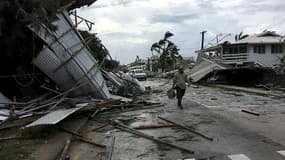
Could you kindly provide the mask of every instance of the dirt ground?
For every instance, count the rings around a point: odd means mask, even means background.
[[[58,126],[64,126],[73,129],[79,129],[80,133],[98,143],[107,145],[107,149],[111,144],[111,139],[115,135],[115,142],[112,160],[152,160],[156,159],[167,160],[189,159],[192,158],[203,160],[211,159],[220,160],[229,160],[238,155],[243,155],[249,159],[258,160],[280,160],[285,159],[278,151],[285,150],[285,103],[284,99],[279,99],[272,97],[265,97],[247,93],[193,85],[187,89],[183,102],[184,110],[177,108],[175,99],[167,99],[166,92],[171,86],[171,80],[163,79],[153,79],[142,83],[146,86],[151,86],[152,92],[148,95],[138,97],[136,98],[161,103],[165,106],[126,112],[108,112],[102,113],[91,120],[90,119],[84,127],[80,126],[86,119],[86,115],[75,115],[70,117],[60,124],[56,127],[52,126],[28,130],[21,130],[27,134],[37,134],[36,138],[15,140],[11,141],[4,141],[0,143],[0,155],[1,159],[33,159],[52,160],[57,159],[66,140],[70,135],[57,129]],[[110,125],[94,132],[86,132],[92,129],[107,123],[111,120],[118,120],[126,125],[133,127],[151,124],[165,124],[168,123],[158,118],[160,116],[187,126],[198,132],[215,139],[211,141],[178,127],[154,129],[140,130],[142,132],[164,141],[195,151],[196,153],[192,154],[164,145],[158,144],[154,142],[114,128]],[[77,140],[73,140],[68,155],[73,160],[106,159],[107,150]],[[0,133],[2,136],[18,132],[18,130],[10,130]],[[261,114],[256,116],[242,112],[243,109]]]

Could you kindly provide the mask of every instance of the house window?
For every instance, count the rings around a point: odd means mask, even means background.
[[[231,46],[233,47],[225,48],[224,50],[224,54],[234,54],[247,53],[247,46]]]
[[[283,53],[283,48],[281,44],[272,44],[271,47],[271,53],[274,53],[272,54],[277,53]]]
[[[234,54],[238,54],[239,53],[238,48],[239,47],[234,47],[233,50]]]
[[[265,45],[254,45],[254,53],[264,54],[265,52]]]
[[[247,53],[247,46],[241,46],[239,49],[239,53]]]

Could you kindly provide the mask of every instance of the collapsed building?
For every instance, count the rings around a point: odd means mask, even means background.
[[[281,66],[285,51],[284,48],[284,37],[272,31],[265,31],[259,34],[249,35],[245,35],[235,41],[236,42],[231,43],[227,41],[218,45],[203,49],[195,52],[198,54],[197,63],[195,67],[191,72],[190,75],[194,82],[205,82],[220,83],[229,84],[248,85],[252,85],[260,83],[273,83],[272,79],[275,75],[275,69]]]
[[[0,46],[2,50],[0,54],[0,103],[1,107],[0,114],[0,121],[23,116],[33,116],[44,109],[44,113],[51,113],[46,115],[47,117],[57,115],[62,112],[67,115],[57,117],[60,119],[82,108],[77,106],[81,102],[88,102],[89,105],[103,101],[107,101],[111,99],[111,92],[118,95],[125,96],[140,94],[144,92],[145,88],[135,79],[126,75],[104,71],[102,65],[109,55],[108,51],[102,44],[98,44],[105,53],[101,61],[96,60],[97,50],[92,50],[88,43],[97,38],[92,34],[88,37],[83,37],[77,27],[79,23],[85,21],[89,29],[93,25],[85,19],[76,15],[72,10],[76,8],[94,3],[97,0],[73,1],[64,0],[54,1],[45,1],[35,0],[29,1],[21,0],[7,1],[0,1]],[[73,105],[71,109],[63,104],[68,101]],[[71,18],[71,13],[75,18],[75,24]],[[50,118],[44,118],[45,121]]]
[[[52,76],[51,74],[47,74],[48,71],[41,68],[39,62],[41,58],[48,58],[43,56],[43,52],[49,52],[53,53],[53,56],[61,56],[56,54],[63,54],[63,47],[65,50],[65,58],[68,59],[68,55],[66,52],[73,53],[76,48],[72,48],[63,42],[67,39],[73,39],[74,46],[77,43],[77,49],[84,45],[84,41],[74,26],[67,26],[72,24],[69,18],[64,19],[56,12],[61,8],[65,6],[67,7],[63,9],[71,10],[86,5],[90,5],[97,0],[76,1],[72,2],[67,0],[56,1],[52,1],[50,8],[45,6],[45,9],[42,5],[47,5],[48,1],[43,2],[39,1],[16,1],[1,1],[0,4],[0,45],[1,49],[0,68],[0,88],[2,93],[10,98],[14,96],[21,97],[25,95],[32,95],[42,93],[44,90],[40,87],[43,85],[53,88],[59,87],[60,89],[65,90],[71,86],[72,81],[65,81],[68,79],[63,79],[59,80],[59,75],[65,76],[62,71],[58,71],[59,73]],[[61,39],[59,38],[60,34],[69,28],[73,28],[71,35],[78,34],[77,41],[73,37],[62,35]],[[61,62],[46,59],[46,64],[40,64],[43,65],[55,67],[56,63],[61,63],[65,59],[60,59]],[[80,65],[73,66],[72,70],[76,71]],[[41,10],[47,14],[42,15],[36,11]],[[79,74],[77,77],[71,77],[74,81],[78,79]],[[103,98],[109,98],[108,94],[100,97]],[[58,25],[62,25],[67,22],[66,26],[56,26]],[[77,60],[72,60],[72,64]],[[93,63],[96,63],[94,59],[93,57]],[[54,20],[54,24],[50,22]],[[34,24],[34,28],[30,26]],[[51,41],[53,41],[51,46]]]
[[[110,95],[103,76],[102,75],[102,65],[108,54],[104,55],[101,65],[94,57],[97,53],[90,49],[89,42],[97,38],[91,36],[86,38],[81,35],[77,28],[78,24],[83,21],[88,21],[76,15],[75,16],[75,25],[69,15],[74,13],[68,12],[77,8],[94,3],[97,0],[73,1],[64,0],[54,1],[41,1],[37,0],[29,1],[16,1],[0,1],[0,46],[2,50],[0,56],[1,65],[0,70],[0,91],[6,96],[11,99],[15,96],[19,98],[27,96],[39,95],[46,91],[46,88],[49,88],[60,91],[70,91],[69,95],[75,96],[82,95],[92,95],[97,98],[104,99],[109,99]],[[107,53],[107,49],[102,44],[103,50]],[[92,24],[86,24],[90,28]],[[134,85],[139,85],[136,81]]]

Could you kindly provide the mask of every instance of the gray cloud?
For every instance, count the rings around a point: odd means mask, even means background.
[[[207,29],[205,40],[205,44],[214,39],[217,34],[221,33],[225,35],[231,32],[233,36],[242,31],[247,34],[256,33],[260,32],[265,29],[271,30],[275,30],[281,34],[285,34],[285,20],[282,16],[285,12],[285,0],[190,0],[170,0],[166,1],[162,0],[99,0],[90,7],[81,9],[78,13],[82,16],[95,21],[95,30],[114,58],[116,58],[125,64],[134,60],[137,54],[144,59],[151,55],[150,48],[151,44],[162,38],[164,33],[169,30],[175,34],[171,39],[181,49],[179,53],[183,56],[195,56],[194,51],[200,47],[200,43],[201,37],[200,32]],[[225,40],[233,40],[233,37],[229,37]],[[215,44],[215,41],[210,42]]]
[[[90,9],[99,8],[104,8],[118,6],[125,6],[131,3],[139,1],[143,2],[144,1],[150,1],[148,0],[109,0],[109,3],[104,3],[96,5],[91,6]]]
[[[150,23],[181,23],[185,21],[186,20],[191,20],[199,18],[200,15],[198,14],[193,13],[193,14],[174,15],[168,14],[156,14],[152,16],[149,20]]]

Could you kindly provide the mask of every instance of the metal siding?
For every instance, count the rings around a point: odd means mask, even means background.
[[[24,127],[29,127],[41,125],[52,125],[56,124],[70,115],[82,108],[83,107],[78,107],[76,108],[67,109],[55,110],[57,111],[52,111],[44,116],[35,121],[30,124],[29,124]]]
[[[40,55],[35,59],[41,59],[35,64],[41,69],[62,88],[66,90],[70,88],[73,84],[91,69],[94,65],[98,65],[96,61],[87,48],[85,48],[81,51],[71,60],[64,66],[59,69],[56,73],[52,72],[62,63],[69,59],[70,59],[71,55],[80,49],[84,45],[81,40],[82,37],[78,32],[79,36],[75,33],[79,31],[72,30],[58,41],[64,46],[62,46],[57,42],[50,46],[55,52],[53,56],[45,56]],[[101,98],[108,99],[110,98],[110,94],[105,83],[103,78],[101,72],[95,70],[98,70],[98,66],[93,68],[89,75],[88,74],[81,83],[87,83],[87,84],[72,92],[73,94],[92,93]],[[54,34],[59,37],[64,33],[71,28],[68,23],[61,14],[58,14],[59,19],[52,24],[57,25],[57,29]],[[38,32],[34,31],[48,44],[54,41],[55,38],[44,34],[44,30],[43,26]],[[40,52],[40,54],[53,54],[50,50],[50,52]],[[55,61],[56,63],[54,64],[50,61]],[[65,46],[66,50],[62,47]],[[42,62],[45,65],[41,65]],[[74,83],[68,83],[72,81]],[[70,23],[72,21],[69,19]],[[64,13],[67,15],[67,12]]]

